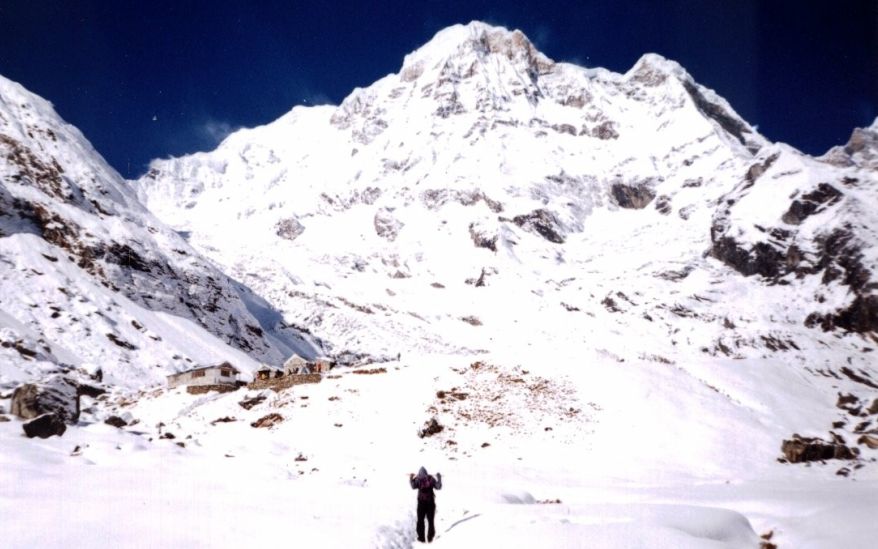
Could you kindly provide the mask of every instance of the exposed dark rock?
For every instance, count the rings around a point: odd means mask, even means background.
[[[116,335],[112,333],[106,333],[105,336],[112,342],[118,346],[128,350],[136,350],[139,348],[133,344],[122,339]]]
[[[621,309],[617,305],[614,299],[612,299],[608,294],[601,302],[609,312],[614,312],[612,313],[621,312]]]
[[[865,297],[859,296],[852,301],[850,305],[833,313],[825,314],[812,313],[805,319],[805,325],[809,327],[820,326],[825,332],[838,328],[846,331],[859,333],[878,332],[878,295],[870,295]]]
[[[0,423],[5,422],[9,422],[10,420],[7,416],[3,415],[0,415]]]
[[[53,413],[46,413],[22,425],[24,431],[27,437],[32,438],[36,437],[43,438],[48,438],[55,435],[62,436],[66,430],[65,419]]]
[[[779,153],[775,153],[767,157],[764,161],[755,163],[750,166],[745,176],[745,180],[747,183],[746,188],[753,185],[757,179],[769,169],[779,157]]]
[[[280,237],[288,240],[293,241],[304,232],[305,228],[295,217],[280,220],[275,226],[275,234]]]
[[[248,399],[246,398],[238,403],[239,405],[246,410],[249,410],[260,403],[266,400],[265,396],[260,394]]]
[[[108,263],[115,264],[146,273],[151,273],[153,269],[157,265],[143,257],[129,245],[113,242],[103,250],[99,249],[96,254],[100,257],[102,252],[103,259]]]
[[[421,438],[429,437],[439,433],[444,430],[444,426],[440,424],[436,417],[431,417],[418,432],[418,436]]]
[[[475,226],[475,224],[470,224],[469,229],[469,233],[476,247],[480,247],[488,249],[495,252],[497,251],[497,244],[498,236],[495,234],[490,236],[478,230]]]
[[[565,240],[561,233],[559,222],[552,213],[544,209],[537,209],[530,213],[516,216],[512,219],[513,223],[530,232],[535,232],[547,240],[554,243],[564,243]]]
[[[482,323],[479,318],[478,318],[474,316],[464,316],[466,317],[462,317],[459,319],[473,326],[480,326],[483,324]]]
[[[284,418],[280,414],[276,413],[270,413],[251,423],[251,427],[258,428],[269,428],[273,426],[282,422]]]
[[[801,199],[794,200],[791,204],[789,209],[782,217],[783,222],[794,225],[799,225],[808,217],[821,210],[826,208],[835,204],[842,198],[843,194],[834,187],[826,183],[820,183],[815,190],[802,196]]]
[[[654,190],[645,182],[633,184],[614,183],[611,187],[611,193],[615,203],[622,208],[633,209],[643,209],[654,199],[656,195]]]
[[[768,278],[775,278],[785,273],[785,268],[787,264],[785,255],[775,247],[765,242],[758,242],[749,248],[738,243],[735,239],[726,236],[716,239],[716,225],[711,230],[712,238],[714,239],[711,251],[712,256],[722,261],[745,276],[750,276],[758,274]]]
[[[619,136],[616,126],[616,124],[611,121],[605,121],[591,129],[590,134],[593,137],[604,140],[617,139]]]
[[[113,415],[104,420],[104,423],[115,427],[120,428],[127,426],[129,424],[125,420],[118,416]]]
[[[727,132],[736,138],[742,145],[748,145],[743,134],[751,132],[741,120],[736,118],[719,105],[711,102],[705,97],[694,83],[688,80],[683,80],[683,86],[692,99],[695,105],[702,114],[715,121]]]
[[[392,215],[392,211],[386,208],[380,208],[376,213],[373,219],[373,224],[377,235],[391,242],[395,240],[404,224],[397,219]]]
[[[671,201],[670,197],[666,195],[660,195],[656,201],[655,206],[656,210],[660,213],[664,215],[670,214],[672,210]]]
[[[75,384],[64,378],[55,378],[45,383],[35,384],[25,384],[16,388],[12,395],[11,410],[12,414],[23,419],[32,419],[48,413],[54,414],[57,418],[67,423],[72,424],[78,420],[80,412],[79,395]]]
[[[77,393],[81,396],[87,396],[93,398],[97,398],[102,395],[106,393],[105,389],[82,383],[76,383]]]
[[[792,440],[783,440],[781,450],[788,463],[797,463],[835,459],[855,459],[860,451],[855,448],[851,449],[844,444],[827,442],[815,437],[803,437],[794,434]]]

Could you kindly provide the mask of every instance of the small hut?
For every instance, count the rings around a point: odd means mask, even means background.
[[[181,386],[232,385],[237,386],[237,376],[241,372],[229,362],[224,362],[214,365],[206,366],[167,376],[169,389]]]
[[[315,373],[324,373],[328,372],[334,366],[334,362],[328,358],[324,357],[318,357],[309,363],[311,367],[311,371]]]
[[[283,365],[284,374],[287,375],[311,373],[310,363],[305,359],[294,353]]]

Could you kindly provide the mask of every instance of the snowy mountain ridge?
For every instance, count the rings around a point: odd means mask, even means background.
[[[164,374],[223,356],[235,357],[247,371],[260,361],[281,363],[297,340],[292,330],[278,327],[278,339],[268,339],[258,316],[268,319],[271,308],[246,288],[228,278],[143,208],[130,188],[93,148],[78,130],[62,122],[49,103],[4,78],[0,82],[0,153],[3,157],[0,196],[0,233],[3,247],[2,294],[4,314],[16,320],[4,326],[5,377],[20,378],[18,368],[33,369],[27,354],[13,352],[11,344],[32,351],[37,342],[45,349],[46,368],[102,368],[110,383],[132,386],[163,380]],[[311,345],[300,339],[301,349]],[[276,328],[266,322],[266,331]]]

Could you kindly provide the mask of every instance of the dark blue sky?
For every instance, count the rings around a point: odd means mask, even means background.
[[[0,5],[0,73],[53,102],[61,116],[81,129],[112,165],[129,178],[143,172],[149,159],[213,148],[230,128],[268,123],[298,104],[340,102],[355,86],[364,86],[399,68],[404,55],[427,41],[442,27],[475,19],[523,30],[550,58],[625,72],[644,52],[656,52],[680,62],[699,82],[715,89],[769,139],[784,141],[815,155],[846,141],[853,127],[870,124],[878,114],[878,1],[814,2],[691,0],[608,2],[497,2],[469,1],[335,2],[251,1],[1,0]]]

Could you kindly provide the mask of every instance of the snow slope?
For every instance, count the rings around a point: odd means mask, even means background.
[[[166,374],[204,362],[231,358],[247,372],[261,361],[279,363],[295,348],[313,353],[313,343],[277,321],[280,316],[244,286],[226,276],[144,208],[129,187],[77,131],[59,118],[49,103],[7,80],[0,79],[0,284],[0,299],[3,305],[2,330],[4,363],[0,372],[2,387],[38,371],[77,368],[93,371],[102,367],[109,384],[136,387],[163,381]]]

